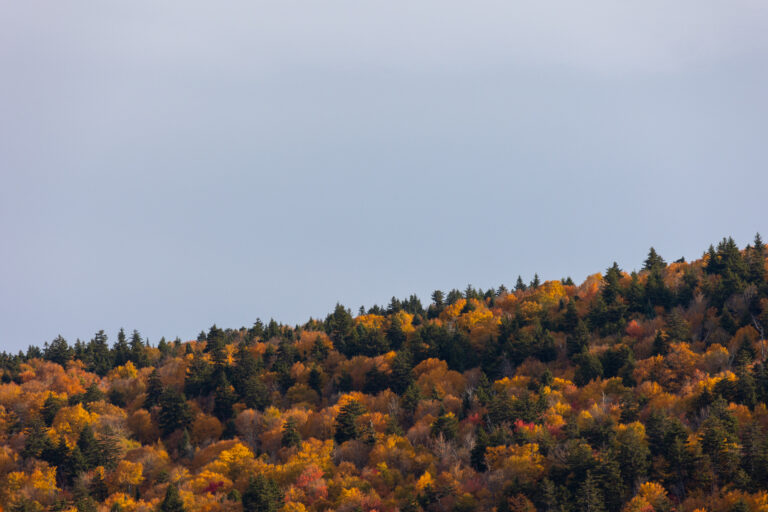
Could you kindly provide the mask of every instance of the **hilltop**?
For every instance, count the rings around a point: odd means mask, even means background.
[[[192,341],[164,340],[151,347],[137,331],[120,333],[113,344],[101,330],[89,342],[56,339],[18,354],[0,353],[0,511],[397,511],[756,511],[768,509],[768,403],[766,250],[759,236],[742,250],[729,237],[708,248],[700,260],[669,263],[651,247],[642,269],[628,273],[615,264],[577,284],[570,279],[518,281],[512,288],[435,291],[426,305],[414,295],[354,313],[339,303],[325,318],[293,327],[272,321],[234,329],[211,326]]]

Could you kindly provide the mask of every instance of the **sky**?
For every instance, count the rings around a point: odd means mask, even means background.
[[[639,269],[651,245],[666,259],[697,259],[710,244],[730,235],[743,247],[759,230],[768,235],[765,194],[768,183],[768,3],[762,0],[705,1],[438,1],[360,0],[318,2],[233,0],[225,2],[135,0],[128,2],[0,0],[0,350],[15,351],[63,336],[73,343],[103,328],[113,342],[118,328],[137,329],[155,344],[160,337],[190,339],[215,323],[222,327],[250,326],[258,318],[296,324],[327,315],[338,301],[354,310],[417,293],[426,304],[433,289],[512,286],[518,276],[580,280],[617,262],[625,270]]]

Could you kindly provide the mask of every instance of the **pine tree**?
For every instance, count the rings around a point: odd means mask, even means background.
[[[528,288],[527,287],[523,281],[521,276],[519,275],[516,282],[515,289],[517,291],[524,291]]]

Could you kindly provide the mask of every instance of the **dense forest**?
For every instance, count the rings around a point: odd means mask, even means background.
[[[120,332],[112,344],[101,330],[90,340],[70,343],[60,336],[23,354],[0,354],[0,511],[473,511],[768,511],[768,373],[766,249],[759,236],[743,250],[729,237],[708,249],[698,261],[668,263],[652,248],[639,271],[627,272],[615,263],[577,285],[569,278],[525,283],[520,277],[512,288],[435,291],[426,307],[415,295],[354,313],[340,304],[326,317],[295,327],[271,321],[237,329],[208,328],[196,340],[147,342],[138,331]]]

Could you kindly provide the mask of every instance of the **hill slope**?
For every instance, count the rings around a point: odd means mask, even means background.
[[[427,308],[414,296],[354,315],[340,304],[324,320],[291,327],[272,322],[239,329],[211,328],[194,341],[161,342],[148,347],[136,330],[110,345],[102,330],[89,342],[71,345],[60,337],[24,354],[0,356],[0,502],[2,510],[165,511],[445,510],[564,511],[768,510],[768,371],[764,328],[768,327],[768,289],[765,248],[759,237],[743,251],[729,238],[710,248],[699,261],[667,264],[652,248],[641,272],[628,274],[615,265],[577,285],[567,280],[519,283],[512,289],[435,292]]]

